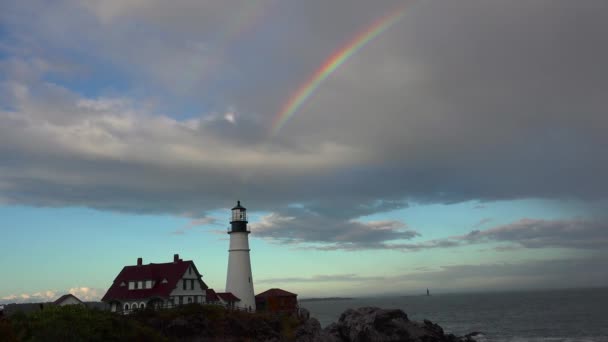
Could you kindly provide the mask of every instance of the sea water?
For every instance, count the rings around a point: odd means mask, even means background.
[[[338,319],[340,314],[346,309],[368,306],[403,309],[411,320],[419,320],[428,319],[444,328],[445,332],[462,335],[475,331],[483,333],[479,341],[501,341],[566,342],[583,341],[608,342],[608,288],[600,289],[580,289],[483,293],[449,294],[433,294],[429,296],[399,296],[367,298],[356,298],[349,300],[340,300],[301,302],[300,306],[309,310],[312,316],[317,318],[324,327]]]

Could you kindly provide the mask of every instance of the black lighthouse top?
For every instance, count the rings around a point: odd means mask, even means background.
[[[246,208],[241,205],[240,201],[237,201],[237,205],[232,208],[231,221],[231,228],[228,232],[229,234],[235,232],[245,232],[249,233],[249,230],[247,228],[247,222],[248,224],[247,217]]]

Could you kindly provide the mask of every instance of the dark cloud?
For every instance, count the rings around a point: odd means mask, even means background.
[[[511,224],[500,226],[483,231],[475,230],[464,236],[457,238],[470,243],[499,242],[506,242],[516,244],[526,248],[535,248],[556,247],[590,249],[604,249],[608,244],[608,223],[605,221],[591,221],[579,219],[575,220],[545,220],[523,219]]]
[[[472,245],[497,244],[502,244],[493,248],[489,251],[506,251],[524,248],[563,248],[602,251],[608,244],[608,223],[604,220],[587,220],[581,219],[559,220],[522,219],[512,223],[483,230],[476,229],[464,235],[432,240],[416,243],[407,243],[392,241],[398,239],[382,239],[374,243],[362,244],[330,244],[310,247],[321,250],[391,249],[405,251],[418,251],[432,249],[452,248]],[[285,231],[277,230],[270,230],[264,235],[280,239],[291,232],[290,224],[281,225]],[[415,233],[411,237],[419,235]]]
[[[405,207],[405,201],[451,203],[460,201],[535,198],[577,198],[589,202],[606,199],[608,165],[605,105],[608,69],[603,67],[608,56],[604,34],[608,30],[607,3],[599,0],[573,6],[571,0],[507,1],[409,1],[404,18],[347,61],[319,88],[274,139],[268,136],[272,120],[283,103],[332,53],[370,23],[404,2],[396,1],[349,1],[263,2],[251,11],[247,1],[230,0],[215,4],[187,0],[168,6],[162,2],[108,1],[101,4],[60,1],[51,7],[22,2],[4,5],[0,18],[9,33],[0,37],[0,49],[12,57],[0,59],[0,111],[0,201],[4,203],[47,206],[83,206],[120,211],[183,214],[203,218],[211,210],[229,207],[237,197],[257,210],[275,212],[274,218],[294,217],[293,228],[271,225],[259,234],[294,242],[333,243],[335,248],[434,248],[489,241],[507,241],[527,247],[544,246],[595,248],[599,245],[575,235],[572,243],[502,231],[475,237],[437,241],[419,245],[402,243],[417,234],[391,221],[374,226],[356,220],[361,216]],[[100,89],[93,96],[69,90],[79,77],[89,81],[84,88]],[[202,113],[187,118],[179,111],[185,102]],[[45,7],[45,17],[38,21],[23,20]],[[250,28],[239,32],[242,17],[252,19]],[[530,230],[549,235],[551,229],[528,225]],[[581,222],[592,235],[600,231]],[[114,85],[105,73],[120,79]],[[564,228],[559,236],[573,238]]]
[[[408,228],[401,222],[389,220],[385,221],[372,221],[364,222],[356,220],[367,208],[360,212],[351,212],[351,217],[340,215],[336,216],[320,214],[310,210],[306,207],[295,207],[280,211],[266,216],[259,222],[252,224],[252,229],[258,237],[265,238],[286,243],[310,245],[315,245],[335,249],[360,249],[377,248],[389,242],[409,240],[420,234]]]

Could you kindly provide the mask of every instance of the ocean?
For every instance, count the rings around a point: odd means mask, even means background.
[[[580,289],[485,293],[449,294],[433,294],[429,296],[401,296],[366,298],[356,298],[348,300],[302,301],[299,305],[309,310],[312,316],[318,318],[323,327],[338,320],[340,314],[346,309],[368,306],[375,306],[383,308],[398,308],[406,312],[411,320],[419,320],[428,319],[442,326],[445,332],[462,335],[475,331],[483,333],[480,341],[515,342],[523,341],[540,342],[568,342],[581,341],[608,342],[608,288],[600,289]]]

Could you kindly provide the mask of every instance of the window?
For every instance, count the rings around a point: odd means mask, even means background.
[[[130,310],[129,309],[129,304],[125,304],[124,309],[126,311]]]
[[[192,270],[190,266],[188,269],[188,274],[192,274],[191,273]]]
[[[128,288],[129,290],[133,290],[135,287],[134,283],[135,282],[131,281],[130,280]]]
[[[145,288],[148,288],[149,289],[153,287],[153,281],[151,280],[147,280],[146,283]]]
[[[183,297],[181,296],[179,296],[179,304],[182,305],[183,303]]]
[[[121,282],[120,285],[120,287],[122,287],[126,286],[126,283],[125,282]]]
[[[138,287],[135,287],[141,289],[145,288],[143,286],[143,281],[138,281]]]
[[[144,309],[145,307],[145,303],[143,302],[141,302],[139,306],[140,309]]]
[[[134,282],[135,284],[134,285],[134,289],[139,289],[139,282]]]
[[[188,303],[191,304],[193,302],[192,297],[188,297]]]
[[[190,280],[191,290],[194,290],[194,279],[192,279]]]
[[[187,288],[187,280],[185,279],[183,279],[183,290],[186,290]]]

